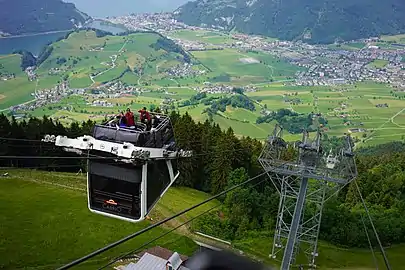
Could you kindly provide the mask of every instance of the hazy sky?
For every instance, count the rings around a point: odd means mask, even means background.
[[[91,16],[96,17],[116,16],[121,15],[132,13],[154,12],[167,11],[173,11],[181,5],[189,1],[187,0],[62,0],[66,2],[71,2],[75,4],[78,9],[86,13]]]

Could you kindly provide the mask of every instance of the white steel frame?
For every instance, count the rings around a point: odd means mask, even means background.
[[[59,136],[47,135],[43,141],[46,142],[54,142],[56,146],[63,147],[65,151],[72,152],[79,154],[86,154],[88,151],[93,150],[109,153],[115,155],[120,162],[132,163],[136,161],[143,161],[142,170],[142,176],[140,188],[141,210],[141,218],[136,220],[107,213],[92,209],[90,208],[89,173],[87,173],[87,188],[88,208],[91,212],[105,216],[115,218],[126,221],[136,223],[144,220],[148,212],[147,205],[147,186],[148,174],[147,176],[148,165],[147,161],[160,160],[165,160],[169,172],[170,182],[160,196],[161,198],[177,179],[179,175],[178,170],[175,175],[171,160],[176,159],[179,157],[189,157],[192,155],[191,151],[171,151],[161,148],[153,148],[137,147],[130,143],[118,143],[99,140],[96,139],[91,136],[83,136],[73,139],[63,136]]]

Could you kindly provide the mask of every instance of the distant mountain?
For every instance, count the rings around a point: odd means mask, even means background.
[[[387,0],[383,1],[377,0],[198,0],[200,1],[189,2],[179,8],[175,13],[178,20],[190,25],[204,25],[221,27],[227,30],[236,30],[246,33],[264,35],[287,40],[296,40],[301,39],[311,43],[331,43],[337,40],[349,40],[387,34],[405,33],[405,0]]]
[[[34,33],[52,31],[73,29],[75,24],[83,23],[90,17],[87,15],[77,10],[74,4],[62,2],[61,0],[0,0],[0,31],[14,35],[30,33]]]
[[[165,12],[171,12],[179,7],[179,6],[188,2],[188,0],[150,0],[146,1],[142,0],[121,0],[113,2],[112,0],[97,0],[95,5],[95,0],[63,0],[66,2],[71,2],[75,4],[77,8],[87,13],[91,16],[97,17],[101,17],[127,15],[131,13],[142,13]]]

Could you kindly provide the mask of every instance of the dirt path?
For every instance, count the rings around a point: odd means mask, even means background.
[[[404,110],[405,112],[405,108],[402,109],[386,121],[378,127],[374,129],[373,130],[370,134],[364,141],[364,143],[373,139],[373,134],[374,136],[375,131],[383,129],[383,127],[387,124],[391,122],[391,123],[396,124],[393,121],[393,119],[403,112]],[[388,129],[393,129],[391,128],[385,128]],[[355,146],[362,144],[360,143]]]
[[[110,56],[112,65],[110,68],[104,71],[99,73],[95,76],[93,76],[90,74],[89,73],[89,77],[92,82],[92,83],[89,87],[93,86],[96,83],[94,79],[95,78],[117,67],[116,62],[117,61],[119,56],[116,54],[114,54]],[[123,49],[124,49],[128,42],[129,41],[125,41],[123,45],[117,52],[117,53],[121,53]]]

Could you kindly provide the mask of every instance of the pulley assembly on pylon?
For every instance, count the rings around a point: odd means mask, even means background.
[[[124,128],[110,125],[111,121],[94,127],[92,136],[84,136],[73,139],[62,136],[46,136],[44,141],[53,142],[67,151],[98,158],[96,159],[88,159],[87,174],[88,207],[91,212],[132,222],[139,222],[143,220],[158,201],[179,176],[176,160],[180,157],[191,157],[191,151],[177,150],[172,126],[168,116],[156,114],[152,127],[149,131],[145,124],[137,123],[132,127]]]

